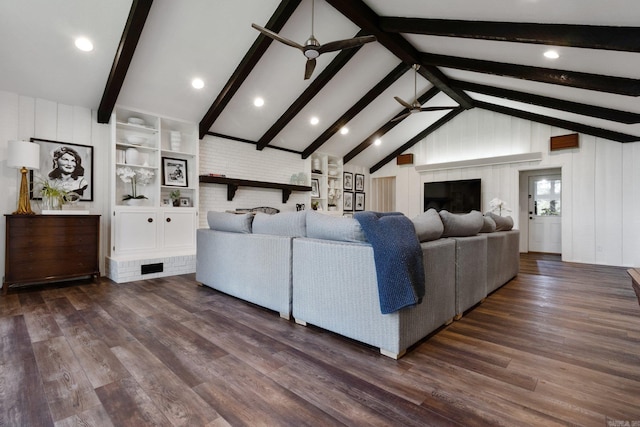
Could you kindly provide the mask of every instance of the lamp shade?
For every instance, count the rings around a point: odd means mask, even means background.
[[[20,168],[24,167],[28,169],[39,169],[40,164],[40,145],[31,142],[15,140],[10,140],[8,143],[8,151],[7,166],[15,168]]]

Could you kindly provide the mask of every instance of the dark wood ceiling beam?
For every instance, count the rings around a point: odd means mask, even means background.
[[[631,96],[640,96],[640,80],[628,78],[601,75],[569,71],[497,62],[425,53],[421,53],[421,62],[431,65],[497,75],[585,89]]]
[[[241,142],[253,145],[257,145],[257,142],[242,138],[224,134],[208,131],[206,135],[234,141]],[[300,155],[303,154],[299,151],[282,147],[270,146],[269,148],[277,150],[296,154]]]
[[[636,136],[595,127],[574,122],[528,112],[481,101],[476,101],[476,107],[515,117],[531,121],[590,135],[605,139],[623,143],[640,141],[640,136]]]
[[[327,0],[327,2],[356,25],[362,29],[375,36],[382,45],[404,62],[410,65],[417,64],[422,65],[419,71],[419,73],[452,99],[465,108],[473,108],[473,101],[465,92],[455,90],[449,86],[448,78],[435,66],[421,63],[420,59],[421,55],[410,43],[399,34],[387,33],[380,29],[379,22],[380,18],[376,13],[360,0]]]
[[[464,111],[462,108],[456,108],[448,113],[421,132],[412,138],[400,147],[370,168],[369,172],[371,175],[402,153],[412,147],[445,124],[449,122],[459,114]]]
[[[259,33],[256,39],[211,106],[200,122],[199,127],[199,136],[201,140],[211,127],[264,54],[273,40]],[[265,26],[267,28],[275,32],[279,32],[299,5],[302,0],[282,0],[278,7]]]
[[[374,143],[377,138],[380,138],[404,120],[404,118],[399,120],[393,120],[410,111],[406,108],[404,108],[392,118],[392,119],[382,126],[368,137],[343,157],[343,164],[347,163],[363,151]],[[438,88],[434,86],[428,90],[417,99],[420,104],[424,104],[440,92]]]
[[[640,52],[640,27],[625,27],[582,25],[526,23],[429,19],[394,17],[380,17],[380,28],[384,31],[394,33],[405,33],[513,42],[609,50],[635,52]]]
[[[401,63],[396,67],[371,89],[357,102],[329,127],[304,150],[302,154],[303,159],[308,158],[313,152],[317,150],[351,120],[374,100],[385,90],[411,68],[405,63]]]
[[[97,117],[98,123],[108,123],[114,108],[140,37],[153,2],[153,0],[134,0],[132,4],[110,72],[107,81],[97,112]]]
[[[640,114],[569,101],[512,90],[495,87],[476,83],[451,80],[452,86],[460,89],[478,93],[512,100],[559,110],[626,124],[633,124],[640,123]]]
[[[355,55],[362,47],[362,46],[341,50],[325,69],[312,82],[305,90],[258,141],[256,149],[260,150],[264,149],[284,128],[323,88]],[[367,35],[367,32],[360,30],[355,37]]]

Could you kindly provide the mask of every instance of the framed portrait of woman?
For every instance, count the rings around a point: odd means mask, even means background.
[[[29,139],[40,146],[40,170],[30,170],[30,198],[36,200],[41,199],[41,190],[44,183],[48,181],[49,185],[65,191],[77,194],[80,201],[93,201],[93,150],[92,146],[35,138]]]

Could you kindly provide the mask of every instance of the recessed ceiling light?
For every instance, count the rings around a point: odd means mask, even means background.
[[[83,51],[88,52],[93,50],[93,44],[88,38],[84,37],[80,37],[75,40],[75,46],[79,49]]]
[[[259,107],[263,106],[265,102],[263,98],[259,97],[256,97],[254,100],[254,106]]]
[[[345,135],[349,133],[349,129],[347,127],[343,127],[340,129],[340,133],[343,135]]]
[[[310,122],[312,125],[316,125],[320,122],[319,121],[318,117],[314,117],[316,116],[312,117],[311,117]]]
[[[557,51],[553,50],[549,50],[545,52],[544,51],[544,56],[549,59],[555,59],[559,58],[559,55]]]
[[[198,78],[194,78],[191,83],[194,88],[198,89],[202,89],[204,86],[204,82],[202,79]]]
[[[382,142],[380,138],[378,138],[374,141],[374,145],[378,146],[381,145]]]

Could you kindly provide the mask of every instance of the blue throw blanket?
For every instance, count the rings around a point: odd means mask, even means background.
[[[401,213],[382,213],[366,211],[355,213],[354,218],[358,220],[368,241],[372,245],[377,277],[380,306],[382,314],[392,313],[404,307],[415,305],[420,303],[425,294],[425,276],[421,248],[412,221]]]

